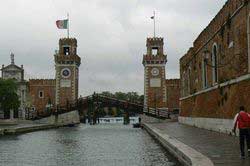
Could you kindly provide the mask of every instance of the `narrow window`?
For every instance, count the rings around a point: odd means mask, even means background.
[[[185,95],[185,72],[183,72],[182,77],[182,89],[181,87],[182,91],[182,97],[186,96]]]
[[[191,94],[191,67],[189,67],[188,70],[188,94]]]
[[[212,56],[212,70],[213,74],[212,72],[213,78],[213,83],[217,83],[218,81],[218,67],[217,58],[218,60],[217,56],[218,52],[217,49],[217,45],[215,44],[213,45]]]
[[[69,55],[70,51],[70,47],[68,46],[63,46],[63,54],[65,55]]]
[[[158,55],[158,47],[152,47],[152,55]]]
[[[204,57],[202,64],[202,72],[203,84],[203,88],[207,88],[207,61]]]
[[[39,98],[44,98],[44,92],[43,91],[39,91]]]

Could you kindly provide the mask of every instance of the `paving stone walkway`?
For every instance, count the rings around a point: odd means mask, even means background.
[[[184,125],[180,124],[177,122],[166,122],[156,123],[150,123],[159,129],[163,132],[173,137],[203,154],[210,158],[216,166],[250,166],[250,157],[248,157],[244,160],[240,159],[239,138],[234,136],[231,136],[224,134],[207,130]]]

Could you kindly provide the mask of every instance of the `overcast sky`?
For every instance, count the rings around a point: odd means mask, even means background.
[[[26,79],[33,78],[54,78],[54,62],[53,60],[54,50],[58,48],[58,40],[62,37],[66,37],[66,30],[60,30],[56,28],[55,21],[66,17],[68,11],[70,15],[70,36],[78,39],[78,54],[82,59],[82,63],[80,67],[80,94],[84,96],[95,92],[106,91],[136,91],[143,94],[143,71],[142,58],[146,48],[145,44],[147,37],[152,37],[153,33],[153,22],[150,17],[155,9],[156,13],[156,35],[164,38],[165,45],[164,49],[168,56],[168,61],[166,68],[167,78],[179,78],[179,60],[192,45],[193,41],[208,24],[224,4],[226,0],[34,0],[4,0],[0,6],[0,64],[10,64],[10,52],[14,52],[15,56],[15,61],[17,65],[24,65]]]

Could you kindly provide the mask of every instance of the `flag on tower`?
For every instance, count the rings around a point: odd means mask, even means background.
[[[154,16],[149,17],[152,19],[153,19],[156,17]]]
[[[68,29],[68,19],[64,19],[66,20],[58,20],[57,19],[56,24],[58,28],[59,29]]]

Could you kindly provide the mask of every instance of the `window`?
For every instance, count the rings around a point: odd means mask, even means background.
[[[68,46],[63,46],[63,54],[65,55],[69,55],[70,53],[70,47]]]
[[[218,51],[216,42],[213,46],[212,51],[212,69],[213,83],[217,83],[218,81],[218,64],[217,60],[218,62],[218,55],[217,57]]]
[[[207,61],[205,57],[202,62],[202,76],[203,88],[207,88]]]
[[[43,91],[39,91],[39,98],[44,98],[44,92]]]
[[[182,89],[181,87],[182,91],[182,96],[185,96],[185,70],[182,75],[182,81],[181,79],[182,83]]]
[[[188,83],[188,94],[191,94],[191,67],[189,67],[188,70],[188,81],[187,79]]]
[[[152,55],[158,55],[158,47],[152,47]]]

